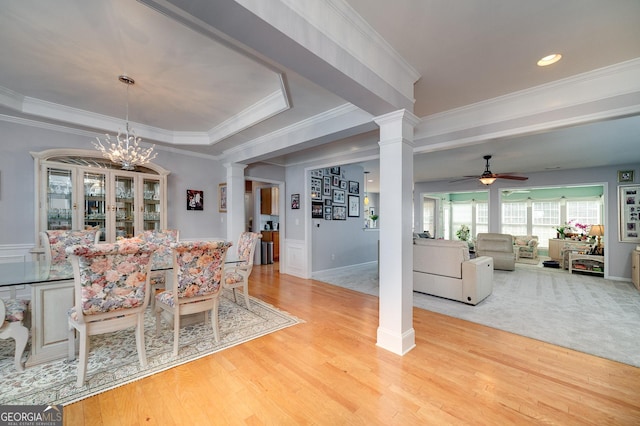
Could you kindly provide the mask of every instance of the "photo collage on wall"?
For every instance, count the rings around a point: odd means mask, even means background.
[[[620,241],[629,242],[640,242],[640,186],[636,185],[627,185],[623,186],[619,186],[620,214]]]
[[[330,220],[345,220],[349,217],[360,217],[360,209],[359,182],[345,180],[340,167],[332,167],[330,168],[320,169],[311,171],[311,186],[312,218]]]

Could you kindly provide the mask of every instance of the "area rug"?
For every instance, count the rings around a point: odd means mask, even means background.
[[[238,298],[238,304],[234,303],[232,294],[225,290],[219,306],[220,343],[214,341],[210,324],[199,323],[181,328],[179,353],[177,358],[172,358],[173,340],[173,330],[164,323],[160,336],[156,337],[155,328],[155,317],[149,308],[145,319],[145,342],[148,366],[142,369],[138,360],[133,329],[91,337],[91,342],[86,384],[81,388],[76,387],[77,361],[60,360],[31,367],[17,373],[13,364],[13,346],[7,341],[0,341],[0,404],[61,404],[66,405],[208,355],[299,323],[305,322],[251,296],[251,310],[246,309],[243,298]]]
[[[494,286],[492,294],[476,306],[415,292],[413,294],[413,303],[415,307],[432,311],[528,337],[634,366],[640,367],[640,340],[637,336],[637,326],[640,322],[640,295],[631,282],[609,280],[601,277],[518,263],[515,271],[494,271]],[[312,278],[372,295],[379,296],[377,265],[373,263],[317,273]]]

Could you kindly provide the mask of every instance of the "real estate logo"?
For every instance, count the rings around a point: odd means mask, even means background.
[[[63,405],[0,405],[0,426],[62,426],[63,422]]]

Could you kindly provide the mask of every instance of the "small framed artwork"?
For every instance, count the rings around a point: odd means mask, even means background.
[[[340,179],[339,176],[333,176],[332,179],[332,186],[335,187],[339,187],[340,183]]]
[[[322,178],[312,177],[311,180],[311,197],[313,200],[317,200],[322,198]]]
[[[327,206],[332,206],[332,200],[330,199],[325,199],[324,201],[324,205]]]
[[[323,217],[323,206],[322,202],[313,201],[312,204],[312,209],[311,214],[312,212],[312,218],[317,218],[322,219]]]
[[[632,170],[626,170],[624,171],[618,171],[617,180],[622,183],[623,182],[633,182],[634,180],[634,171]]]
[[[349,181],[349,191],[347,191],[351,194],[359,194],[359,182],[355,181]]]
[[[218,193],[219,197],[219,212],[227,212],[227,187],[226,183],[222,183],[220,184],[219,185],[219,189]]]
[[[310,173],[311,177],[316,177],[321,178],[323,176],[323,172],[322,169],[317,169],[319,170],[312,170]]]
[[[337,175],[339,176],[341,171],[340,168],[341,167],[331,167],[330,169],[330,173],[333,175]]]
[[[291,197],[291,209],[300,209],[300,194],[292,194]]]
[[[360,197],[356,195],[349,195],[348,198],[348,216],[351,217],[359,217],[360,215]]]
[[[347,181],[345,180],[340,180],[340,189],[345,190],[347,190]]]
[[[345,191],[343,190],[337,189],[333,189],[332,192],[332,199],[333,203],[344,204],[345,202]]]
[[[203,191],[199,190],[187,190],[187,210],[203,210]]]
[[[331,220],[332,216],[332,207],[330,206],[325,206],[324,209],[324,219],[327,220]]]
[[[332,219],[335,220],[346,220],[346,206],[333,206],[332,209]]]
[[[618,197],[619,205],[619,242],[640,242],[640,185],[620,185]]]
[[[330,197],[331,195],[331,177],[327,175],[323,177],[323,196]]]

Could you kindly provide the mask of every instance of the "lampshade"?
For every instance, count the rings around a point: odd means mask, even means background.
[[[495,182],[496,178],[494,177],[480,177],[480,182],[485,185],[490,185]]]
[[[604,226],[602,225],[592,225],[590,228],[588,235],[591,236],[603,236],[604,234]]]

